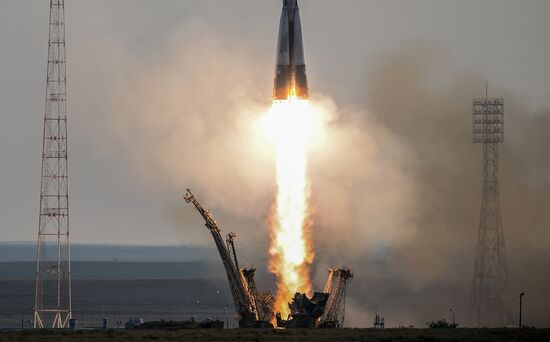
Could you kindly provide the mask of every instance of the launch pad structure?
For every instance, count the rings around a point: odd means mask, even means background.
[[[203,207],[188,188],[184,198],[187,203],[192,203],[205,221],[205,224],[211,233],[221,258],[228,280],[238,319],[239,327],[243,328],[272,326],[270,322],[272,320],[273,304],[273,297],[269,294],[259,292],[256,288],[254,281],[255,270],[251,269],[239,269],[234,240],[237,234],[229,233],[225,244],[221,235],[221,230],[209,211]]]
[[[226,272],[237,316],[237,320],[240,328],[260,328],[273,327],[272,322],[276,322],[277,327],[284,328],[342,328],[344,324],[345,312],[345,300],[347,283],[353,276],[352,272],[347,268],[329,269],[329,275],[323,292],[315,292],[312,298],[308,298],[306,294],[300,293],[295,294],[289,306],[291,312],[288,318],[282,318],[280,313],[274,313],[274,298],[269,292],[258,290],[254,278],[256,269],[239,268],[235,245],[236,234],[232,232],[227,235],[224,243],[219,225],[213,218],[212,213],[201,205],[189,188],[183,198],[188,203],[192,203],[205,221],[205,225],[211,233]]]

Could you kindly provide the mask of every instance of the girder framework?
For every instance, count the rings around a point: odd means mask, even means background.
[[[43,126],[43,140],[40,201],[35,289],[34,318],[33,323],[35,328],[65,328],[72,316],[69,212],[67,146],[66,66],[65,39],[64,0],[50,0],[50,7],[46,97]]]
[[[344,268],[332,269],[328,269],[329,275],[323,292],[329,294],[328,300],[326,304],[324,315],[320,318],[321,325],[339,328],[343,328],[345,316],[345,304],[347,284],[350,279],[353,278],[353,274],[349,268],[342,267]]]
[[[479,228],[471,298],[471,317],[475,325],[487,327],[505,326],[511,320],[506,308],[505,300],[508,282],[508,270],[502,219],[500,205],[498,174],[499,163],[498,144],[504,141],[504,102],[502,98],[486,98],[478,98],[473,100],[473,142],[483,144],[483,186]]]
[[[187,203],[192,203],[205,221],[206,226],[212,234],[226,272],[235,307],[236,312],[238,316],[239,327],[248,328],[257,326],[259,322],[259,317],[254,296],[249,289],[247,281],[238,266],[234,242],[236,235],[232,233],[228,235],[225,244],[221,235],[221,230],[209,211],[203,207],[195,197],[191,190],[188,188],[184,198]]]

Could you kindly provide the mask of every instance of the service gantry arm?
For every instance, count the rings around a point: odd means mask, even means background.
[[[350,269],[344,268],[340,268],[338,269],[329,269],[329,276],[325,288],[325,293],[329,293],[329,297],[325,309],[325,314],[320,318],[321,323],[333,323],[335,327],[343,328],[345,313],[345,301],[347,281],[354,276]]]
[[[333,283],[334,272],[335,270],[331,268],[329,268],[328,271],[329,275],[323,292],[326,293],[330,294],[332,289]]]
[[[249,276],[249,270],[239,267],[236,251],[235,244],[235,239],[237,238],[237,234],[230,232],[226,237],[226,245],[230,256],[234,262],[236,268],[239,272],[241,278],[240,278],[251,305],[254,307],[257,314],[257,320],[265,320],[262,318],[262,314],[257,302],[258,292],[256,288],[253,279],[253,272],[252,275],[252,282],[250,281]]]
[[[226,237],[226,243],[230,256],[234,262],[236,269],[240,271],[240,270],[236,253],[234,241],[237,236],[237,234],[230,232]]]
[[[253,298],[253,303],[255,304],[258,315],[260,321],[267,322],[271,322],[274,317],[274,299],[270,292],[264,292],[259,290],[256,285],[255,280],[255,268],[242,268],[241,272],[246,281],[249,292]]]
[[[183,199],[188,203],[192,203],[204,219],[206,227],[210,230],[223,263],[228,279],[236,311],[239,316],[238,319],[240,327],[251,327],[258,319],[258,315],[255,306],[251,303],[250,296],[247,290],[246,284],[243,283],[243,278],[238,267],[232,257],[230,252],[224,242],[221,235],[221,231],[216,222],[212,217],[211,213],[200,204],[189,188]]]

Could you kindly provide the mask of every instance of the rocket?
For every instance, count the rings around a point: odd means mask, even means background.
[[[309,99],[309,91],[307,83],[301,23],[297,0],[283,0],[283,5],[279,29],[276,66],[274,82],[273,96],[274,100],[286,100],[291,96],[295,96],[300,99]]]

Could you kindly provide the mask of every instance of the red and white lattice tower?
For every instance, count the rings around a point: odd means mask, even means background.
[[[66,328],[72,316],[71,288],[70,247],[68,179],[67,149],[66,70],[64,0],[50,0],[50,7],[46,99],[44,116],[40,202],[37,253],[34,314],[34,328]]]

